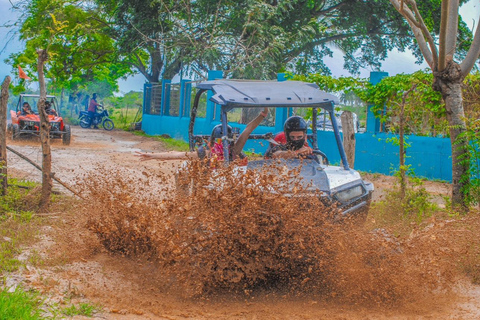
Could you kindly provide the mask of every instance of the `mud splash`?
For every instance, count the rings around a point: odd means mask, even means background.
[[[190,162],[176,178],[176,186],[172,185],[172,177],[144,172],[142,178],[132,177],[127,170],[110,170],[103,168],[83,181],[83,192],[88,195],[88,228],[94,232],[105,247],[112,252],[131,257],[143,257],[158,263],[158,272],[164,274],[170,286],[178,287],[186,296],[203,296],[228,292],[247,296],[260,292],[271,292],[295,296],[314,295],[326,300],[356,304],[395,305],[414,301],[448,288],[451,277],[451,267],[442,256],[428,250],[429,241],[401,242],[382,230],[367,231],[352,221],[336,221],[336,208],[324,206],[319,193],[305,192],[308,187],[292,181],[297,172],[284,172],[282,168],[272,168],[258,172],[239,173],[234,166],[219,168],[213,173],[203,162]]]

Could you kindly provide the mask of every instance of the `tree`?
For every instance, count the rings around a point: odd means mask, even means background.
[[[150,82],[159,82],[161,77],[172,78],[181,68],[181,62],[172,29],[174,25],[171,20],[173,16],[172,12],[176,12],[182,9],[182,1],[163,1],[149,0],[145,1],[125,0],[95,0],[99,12],[102,12],[102,18],[105,22],[104,26],[106,31],[115,42],[118,57],[125,63],[133,67],[139,72]]]
[[[113,41],[104,31],[104,23],[99,15],[90,8],[81,6],[81,2],[71,2],[63,0],[34,0],[17,4],[17,9],[22,11],[20,35],[20,39],[26,41],[25,51],[10,56],[9,63],[13,66],[22,65],[30,74],[34,74],[37,70],[36,49],[48,47],[49,58],[45,66],[45,77],[50,79],[50,91],[60,92],[64,89],[74,94],[92,82],[107,82],[114,90],[118,89],[117,80],[131,73],[130,68],[124,63],[118,60]]]
[[[453,59],[460,58],[457,54],[466,44],[461,42],[457,42],[458,35],[464,31],[463,25],[459,25],[458,7],[465,1],[453,0],[442,0],[441,5],[441,22],[439,31],[430,27],[423,17],[415,0],[389,0],[395,9],[403,16],[410,26],[423,56],[433,72],[434,78],[433,83],[434,89],[439,91],[444,99],[447,117],[450,127],[450,137],[452,145],[452,181],[453,185],[452,192],[452,205],[456,208],[463,211],[467,209],[466,202],[468,181],[469,161],[465,161],[468,156],[468,142],[463,134],[466,130],[461,88],[463,80],[471,71],[480,53],[480,29],[478,25],[473,40],[469,42],[470,46],[467,53],[462,62],[458,63]],[[436,39],[438,34],[438,47]]]
[[[48,207],[50,201],[50,197],[53,185],[52,179],[51,164],[50,131],[50,126],[47,113],[45,109],[46,95],[46,85],[44,75],[44,65],[48,58],[48,51],[41,49],[37,50],[38,56],[38,67],[37,65],[40,94],[38,105],[38,110],[40,118],[40,139],[42,147],[42,188],[40,204],[40,208],[44,210]]]
[[[330,72],[323,62],[324,56],[332,56],[331,46],[336,46],[344,51],[345,67],[352,72],[357,72],[360,66],[370,65],[379,68],[381,60],[385,58],[389,49],[396,48],[404,49],[410,45],[408,35],[408,25],[397,16],[395,12],[388,4],[383,2],[339,0],[335,1],[315,0],[305,0],[281,1],[274,0],[252,1],[228,1],[200,0],[198,1],[185,1],[184,9],[176,14],[172,20],[176,25],[178,43],[184,43],[187,62],[203,71],[214,68],[224,70],[226,75],[239,78],[274,78],[279,71],[290,70],[298,74],[306,74],[310,72],[319,72],[327,74]]]
[[[392,48],[402,50],[415,48],[408,25],[388,2],[380,1],[324,0],[222,0],[183,0],[179,1],[153,0],[140,1],[132,0],[95,0],[110,31],[109,32],[125,62],[130,63],[151,82],[158,82],[162,78],[171,78],[180,71],[203,76],[207,70],[216,69],[223,70],[227,77],[267,79],[275,78],[277,72],[289,70],[302,74],[313,72],[331,73],[323,62],[324,57],[333,55],[331,45],[344,51],[345,68],[356,74],[360,67],[370,66],[377,70]],[[435,0],[427,0],[424,5],[434,17],[440,16],[440,9],[432,10]],[[421,60],[421,53],[417,50],[416,54]],[[432,19],[433,24],[438,20]]]

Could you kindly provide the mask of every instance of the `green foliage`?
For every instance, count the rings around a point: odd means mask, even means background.
[[[136,122],[141,121],[142,116],[143,94],[142,92],[136,92],[132,91],[121,97],[112,97],[104,99],[103,103],[104,107],[107,107],[109,111],[109,116],[114,123],[116,128],[119,128],[124,130],[128,130],[131,128],[131,124],[135,121]]]
[[[189,144],[186,142],[182,140],[171,138],[162,137],[158,137],[158,140],[162,142],[167,150],[184,151],[186,152],[189,151]]]
[[[87,6],[83,6],[80,2],[71,2],[63,0],[35,0],[16,4],[22,14],[20,20],[20,39],[25,41],[25,50],[20,53],[10,55],[8,61],[15,69],[19,64],[29,74],[32,79],[36,80],[37,57],[36,50],[40,48],[47,49],[50,57],[45,66],[46,78],[50,80],[50,86],[57,90],[65,89],[75,91],[94,81],[105,83],[117,90],[117,79],[128,75],[131,71],[128,65],[118,61],[115,51],[113,39],[103,31],[107,22],[98,14]],[[22,81],[19,86],[24,86]]]
[[[467,145],[467,153],[460,158],[463,164],[465,161],[469,168],[462,180],[468,182],[463,191],[466,197],[467,204],[471,206],[480,204],[480,119],[467,119],[467,130],[461,134],[460,138],[469,141]]]
[[[306,74],[310,72],[331,73],[324,63],[324,57],[330,57],[334,54],[329,47],[332,43],[344,53],[345,68],[355,73],[366,64],[377,70],[389,50],[412,48],[414,44],[409,26],[388,2],[340,0],[336,1],[312,0],[271,1],[229,0],[219,2],[215,0],[169,1],[95,0],[109,24],[107,28],[116,42],[117,53],[134,66],[151,82],[158,82],[161,74],[168,80],[182,69],[187,74],[197,76],[210,69],[224,70],[227,76],[235,78],[255,78],[259,79],[274,78],[276,73],[283,70],[291,70],[300,74]],[[419,10],[438,17],[440,8],[438,1],[430,0]],[[432,20],[432,26],[437,27],[440,20]],[[468,38],[469,34],[462,34],[462,39]]]
[[[420,223],[430,216],[439,209],[437,205],[433,201],[432,195],[428,193],[426,189],[422,185],[420,179],[412,179],[414,182],[405,189],[405,193],[402,199],[400,188],[396,188],[392,191],[388,192],[384,200],[376,202],[371,209],[374,216],[382,217],[386,215],[388,216],[392,215],[407,221],[413,221]]]
[[[88,303],[82,303],[77,306],[73,305],[72,305],[61,310],[62,314],[71,317],[78,315],[82,316],[91,317],[95,314],[94,313],[98,311],[100,309],[96,306],[92,305]]]
[[[9,185],[7,194],[0,198],[0,217],[8,217],[12,216],[16,219],[19,218],[22,220],[28,221],[32,215],[32,211],[35,207],[36,196],[35,193],[31,192],[32,188],[37,184],[27,181],[20,181],[16,179],[9,179],[8,182]],[[28,201],[25,199],[28,198]]]
[[[31,320],[42,319],[41,314],[41,302],[38,294],[31,292],[27,292],[18,287],[14,292],[8,292],[6,289],[0,290],[0,320],[10,320],[14,319],[23,320]]]
[[[384,78],[378,84],[373,85],[366,79],[359,79],[351,77],[336,78],[319,74],[309,74],[308,76],[290,75],[293,79],[316,83],[323,91],[339,93],[353,93],[366,103],[373,105],[372,111],[380,120],[386,131],[398,132],[400,106],[405,98],[404,110],[405,124],[405,133],[410,134],[435,136],[439,135],[448,136],[448,128],[445,117],[445,110],[441,95],[432,89],[433,76],[428,71],[419,71],[409,75],[401,74]],[[411,93],[404,97],[404,93],[413,88]]]

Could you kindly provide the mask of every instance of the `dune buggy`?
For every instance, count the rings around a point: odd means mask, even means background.
[[[312,112],[312,125],[307,137],[317,159],[313,160],[303,159],[279,160],[268,159],[249,161],[247,166],[237,168],[239,172],[249,170],[262,170],[270,165],[280,164],[287,170],[300,169],[297,178],[306,186],[305,191],[320,191],[323,203],[337,207],[343,216],[349,216],[353,215],[364,218],[368,212],[371,198],[374,188],[372,184],[363,180],[358,172],[350,168],[347,159],[334,113],[334,107],[337,97],[319,90],[318,86],[314,84],[295,81],[278,82],[274,81],[215,80],[197,84],[197,92],[191,112],[191,118],[189,126],[189,140],[191,152],[199,144],[208,139],[209,135],[194,135],[194,128],[196,115],[201,95],[208,90],[214,95],[209,99],[221,108],[221,123],[223,127],[223,133],[227,132],[228,118],[228,112],[236,108],[275,108],[277,112],[282,108],[310,108]],[[317,142],[318,109],[325,110],[329,115],[341,161],[341,166],[330,165],[326,154],[319,150]],[[266,134],[252,134],[248,139],[264,139],[272,142],[273,133]],[[229,137],[225,136],[222,138],[225,151],[228,147]],[[224,156],[227,163],[230,159],[227,151]]]
[[[41,96],[33,94],[20,94],[16,109],[17,110],[10,110],[12,123],[9,127],[11,134],[12,140],[20,139],[32,136],[39,136],[40,132],[40,117],[38,113],[38,102]],[[55,139],[62,139],[62,143],[65,145],[69,145],[71,140],[71,129],[69,125],[64,123],[63,119],[60,115],[57,101],[55,96],[47,95],[47,100],[50,104],[51,108],[48,118],[50,125],[50,138]],[[22,113],[22,105],[26,102],[31,106],[31,114],[26,114]]]

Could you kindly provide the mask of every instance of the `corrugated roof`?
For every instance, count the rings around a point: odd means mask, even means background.
[[[215,94],[210,100],[217,104],[230,108],[241,107],[319,107],[327,109],[333,108],[333,104],[338,102],[338,97],[320,90],[316,84],[297,81],[264,81],[242,80],[230,80],[222,79],[198,83],[197,88],[208,90],[213,90]]]

